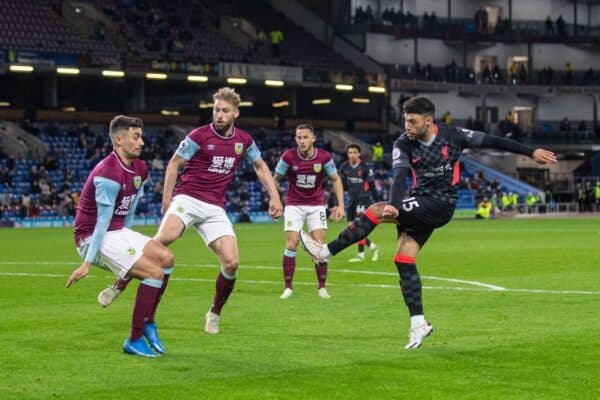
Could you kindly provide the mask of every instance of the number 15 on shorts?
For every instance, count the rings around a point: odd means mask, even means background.
[[[404,211],[409,212],[413,210],[414,208],[418,208],[420,206],[418,202],[415,197],[410,197],[402,200],[402,207]]]

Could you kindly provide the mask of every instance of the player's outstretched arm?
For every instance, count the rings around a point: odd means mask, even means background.
[[[184,165],[187,161],[183,158],[174,153],[166,168],[165,172],[165,176],[163,190],[163,196],[161,210],[161,215],[164,215],[168,209],[170,205],[174,188],[177,181],[178,172]]]
[[[73,271],[68,280],[65,286],[67,288],[68,288],[74,283],[86,277],[89,272],[89,270],[91,263],[87,261],[84,261],[82,265]]]
[[[281,217],[283,213],[283,207],[278,190],[278,186],[275,181],[268,166],[264,160],[261,158],[253,163],[254,170],[259,180],[265,188],[270,197],[269,208],[269,215],[274,219]]]

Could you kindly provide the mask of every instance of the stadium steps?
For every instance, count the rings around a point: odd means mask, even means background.
[[[463,154],[460,159],[466,170],[473,175],[482,170],[487,181],[496,180],[499,182],[501,187],[507,191],[516,193],[521,196],[525,196],[529,193],[539,194],[544,199],[544,192],[537,188],[516,179],[499,171],[481,163]]]

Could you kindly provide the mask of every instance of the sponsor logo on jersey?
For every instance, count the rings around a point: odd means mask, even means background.
[[[239,155],[240,154],[242,154],[243,148],[243,143],[235,143],[235,153]]]
[[[441,154],[444,160],[448,160],[449,158],[448,146],[446,145],[441,148]]]
[[[142,181],[141,176],[135,176],[134,179],[134,185],[136,189],[139,189],[141,186]]]
[[[313,168],[314,172],[319,173],[322,169],[322,165],[321,163],[317,163],[313,165]]]
[[[419,162],[422,158],[423,157],[417,156],[412,158],[412,163],[415,164]]]

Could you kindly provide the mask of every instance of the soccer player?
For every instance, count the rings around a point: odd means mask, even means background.
[[[296,264],[296,251],[299,238],[298,233],[305,223],[310,233],[315,240],[322,242],[325,238],[327,227],[327,219],[323,187],[323,180],[326,174],[331,180],[338,205],[330,209],[330,217],[338,222],[344,215],[344,200],[342,183],[331,155],[325,150],[315,147],[316,136],[312,124],[301,124],[296,127],[295,139],[297,147],[284,152],[279,160],[275,169],[274,179],[277,183],[287,175],[289,187],[286,196],[286,205],[284,211],[284,229],[286,237],[286,244],[282,263],[285,285],[284,290],[280,298],[287,299],[293,294],[292,282]],[[327,262],[323,261],[314,263],[318,281],[318,295],[322,298],[326,299],[331,298],[326,289]]]
[[[66,287],[86,276],[92,264],[109,270],[122,278],[137,278],[141,280],[137,293],[132,320],[131,334],[123,345],[123,352],[130,354],[148,357],[158,356],[148,345],[144,339],[146,337],[153,349],[162,354],[165,350],[158,336],[156,325],[147,320],[153,314],[157,305],[165,273],[173,264],[174,259],[172,253],[161,243],[130,229],[138,202],[143,194],[149,171],[144,161],[139,160],[143,145],[142,132],[143,124],[140,119],[120,115],[114,118],[110,124],[110,136],[114,150],[98,164],[90,173],[84,185],[76,212],[74,236],[78,252],[85,261],[69,277]]]
[[[240,95],[230,88],[224,87],[213,94],[214,105],[212,123],[193,129],[181,143],[173,155],[166,168],[161,212],[164,216],[155,239],[168,246],[182,235],[187,227],[193,226],[206,244],[216,254],[221,266],[215,285],[216,289],[212,305],[205,316],[205,333],[218,334],[221,311],[234,288],[239,262],[239,253],[236,236],[233,227],[226,214],[224,207],[227,188],[243,158],[252,163],[258,178],[270,195],[269,214],[272,218],[280,218],[283,209],[277,188],[268,166],[261,157],[261,153],[250,134],[234,126],[235,121],[239,115]],[[99,299],[106,299],[108,304],[122,291],[127,284],[126,280],[119,280],[99,294]],[[171,270],[165,276],[161,294],[165,292]],[[183,168],[183,172],[177,184],[178,172]]]
[[[361,158],[361,147],[357,144],[349,144],[346,148],[347,160],[339,167],[339,173],[342,179],[343,185],[349,197],[347,220],[351,222],[359,215],[363,214],[367,208],[372,203],[371,198],[376,202],[378,198],[374,180],[374,175],[372,170]],[[359,262],[364,261],[365,257],[364,249],[366,244],[372,252],[371,261],[378,261],[378,251],[377,246],[366,237],[358,241],[358,252],[356,256],[348,260],[350,262]]]
[[[410,315],[411,325],[406,349],[418,348],[434,328],[425,320],[422,302],[422,285],[416,266],[416,257],[434,230],[449,222],[454,212],[457,200],[457,184],[460,176],[459,167],[459,156],[465,147],[489,147],[529,156],[540,164],[553,163],[557,161],[555,153],[539,148],[533,149],[512,140],[462,128],[452,127],[434,122],[435,105],[427,97],[417,96],[404,102],[405,131],[393,144],[393,166],[394,174],[390,202],[380,202],[372,205],[334,240],[325,245],[311,239],[305,232],[301,232],[301,240],[305,248],[315,259],[323,261],[366,236],[381,222],[397,223],[399,236],[397,251],[394,260],[400,276],[402,293]],[[406,179],[410,168],[413,172],[413,187],[407,192]]]

